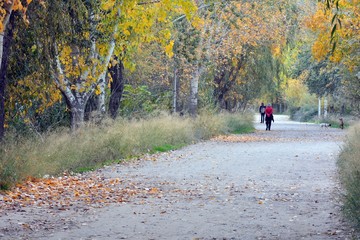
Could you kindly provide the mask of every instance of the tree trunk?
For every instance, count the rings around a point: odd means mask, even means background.
[[[0,140],[1,142],[3,138],[5,133],[5,99],[6,79],[6,74],[7,70],[11,44],[13,39],[13,32],[12,30],[14,22],[14,18],[12,14],[9,21],[7,25],[5,25],[6,28],[4,34],[0,34]]]
[[[327,118],[328,114],[328,100],[326,95],[325,94],[324,101],[324,118]]]
[[[190,93],[189,110],[189,114],[193,117],[195,117],[197,115],[198,105],[198,95],[199,81],[202,71],[202,67],[198,67],[194,73],[190,84]]]
[[[5,94],[6,82],[5,75],[6,71],[3,63],[4,61],[1,62],[0,73],[0,141],[3,139],[5,131],[4,125],[5,121]],[[0,35],[1,38],[3,38],[3,35]]]
[[[110,98],[109,107],[110,116],[114,119],[117,117],[120,104],[120,100],[121,100],[124,88],[124,78],[123,73],[124,67],[121,61],[116,58],[114,59],[118,61],[119,62],[115,65],[110,67],[109,70],[110,73],[112,78],[111,87],[111,94]]]
[[[97,110],[102,114],[100,115],[105,115],[106,111],[105,102],[105,97],[106,91],[105,93],[106,83],[105,78],[106,74],[104,73],[100,78],[99,83],[100,93],[97,97]]]
[[[224,109],[224,92],[225,94],[226,90],[224,90],[224,84],[223,84],[225,76],[225,70],[223,70],[218,77],[215,73],[214,79],[214,81],[213,79],[215,85],[214,89],[213,94],[215,101],[215,105],[222,109],[223,107]]]
[[[96,95],[94,94],[92,94],[90,98],[88,100],[86,104],[84,116],[84,121],[89,121],[91,119],[91,115],[93,112],[98,110],[99,101],[98,100]]]
[[[84,121],[85,105],[87,104],[77,104],[70,106],[71,116],[71,128],[73,131],[79,128],[83,125]]]
[[[87,103],[89,98],[88,95],[73,95],[71,92],[61,91],[64,98],[67,106],[70,111],[70,118],[71,130],[74,131],[82,126],[84,122],[85,110]]]
[[[177,69],[175,66],[174,73],[174,84],[173,88],[174,86],[173,93],[173,113],[176,113],[177,111],[177,106],[178,90],[178,86],[177,73]]]

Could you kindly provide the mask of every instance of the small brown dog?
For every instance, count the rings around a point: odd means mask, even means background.
[[[339,118],[340,124],[341,125],[339,125],[341,129],[344,129],[344,123],[343,118]]]

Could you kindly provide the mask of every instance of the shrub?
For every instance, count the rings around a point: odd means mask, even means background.
[[[360,123],[350,129],[350,133],[346,142],[339,156],[337,164],[338,164],[340,178],[343,185],[345,189],[344,202],[344,211],[345,215],[349,217],[355,224],[358,230],[360,231],[360,170]]]
[[[317,110],[316,106],[306,105],[305,106],[297,108],[290,108],[290,118],[293,120],[302,122],[306,122],[310,120],[317,115]]]
[[[228,131],[232,133],[238,134],[241,133],[249,133],[254,131],[254,128],[252,123],[254,119],[254,115],[252,114],[238,115],[240,114],[229,114],[228,116],[224,118],[226,122],[225,125],[226,126],[228,127]]]

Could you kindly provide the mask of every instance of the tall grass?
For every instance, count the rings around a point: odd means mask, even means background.
[[[46,175],[58,175],[65,171],[83,171],[102,166],[106,163],[117,162],[147,153],[151,153],[161,149],[173,149],[221,134],[232,132],[247,132],[253,130],[252,123],[252,114],[247,115],[241,114],[208,114],[204,113],[195,118],[183,118],[171,116],[162,116],[145,120],[125,120],[121,119],[114,122],[110,121],[100,126],[86,126],[79,130],[76,134],[72,134],[66,129],[59,130],[36,138],[16,140],[7,139],[4,145],[0,147],[0,188],[7,188],[29,176],[38,177]]]
[[[357,229],[360,233],[360,124],[357,124],[349,129],[349,133],[348,138],[345,145],[342,149],[337,162],[341,181],[345,189],[344,202],[344,213],[354,222]]]

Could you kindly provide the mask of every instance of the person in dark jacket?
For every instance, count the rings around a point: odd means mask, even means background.
[[[261,118],[261,119],[260,123],[264,123],[265,111],[266,107],[263,102],[262,104],[261,102],[260,108],[259,106],[259,111]]]

